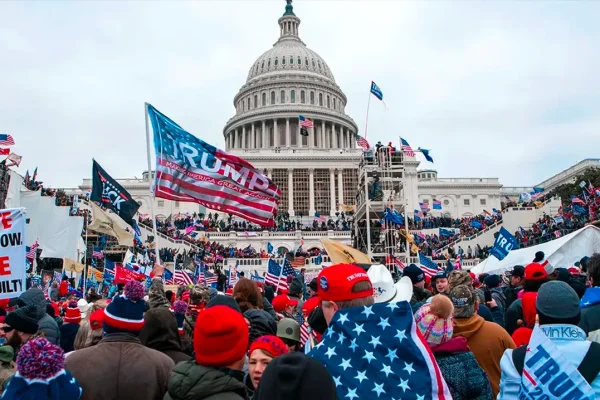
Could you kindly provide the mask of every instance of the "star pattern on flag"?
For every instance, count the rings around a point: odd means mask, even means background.
[[[447,399],[451,397],[435,361],[425,342],[418,336],[413,316],[408,301],[398,303],[384,303],[340,310],[334,316],[320,344],[313,349],[309,355],[323,363],[335,380],[337,394],[339,399],[423,399],[430,398]]]

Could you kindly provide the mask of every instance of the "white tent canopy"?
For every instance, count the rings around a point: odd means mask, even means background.
[[[540,251],[544,252],[546,258],[552,267],[557,268],[572,266],[576,262],[580,260],[583,256],[590,256],[596,252],[600,252],[600,229],[593,226],[589,225],[572,233],[546,243],[522,249],[510,251],[503,261],[491,256],[472,268],[471,271],[476,274],[485,273],[501,273],[511,269],[516,265],[526,265],[532,262],[536,252]]]

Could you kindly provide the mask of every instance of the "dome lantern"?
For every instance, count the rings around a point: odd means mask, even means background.
[[[280,27],[280,36],[279,41],[286,40],[290,39],[300,41],[298,34],[298,28],[300,24],[300,19],[295,15],[293,11],[292,0],[286,0],[287,4],[283,16],[278,20]]]

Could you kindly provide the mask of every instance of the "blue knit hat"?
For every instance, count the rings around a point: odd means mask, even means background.
[[[143,316],[145,311],[145,303],[142,298],[144,295],[144,287],[139,281],[129,281],[125,286],[123,294],[114,298],[106,307],[103,325],[103,331],[108,334],[113,333],[124,332],[138,335],[144,326],[144,320]]]
[[[40,399],[73,400],[80,399],[82,390],[73,376],[64,369],[64,354],[63,350],[49,342],[43,336],[28,341],[23,345],[17,356],[17,372],[9,382],[1,399],[35,400]]]

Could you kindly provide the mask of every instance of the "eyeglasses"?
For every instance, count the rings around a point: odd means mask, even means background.
[[[10,331],[14,330],[14,328],[9,326],[4,326],[0,328],[5,333],[12,332]]]

